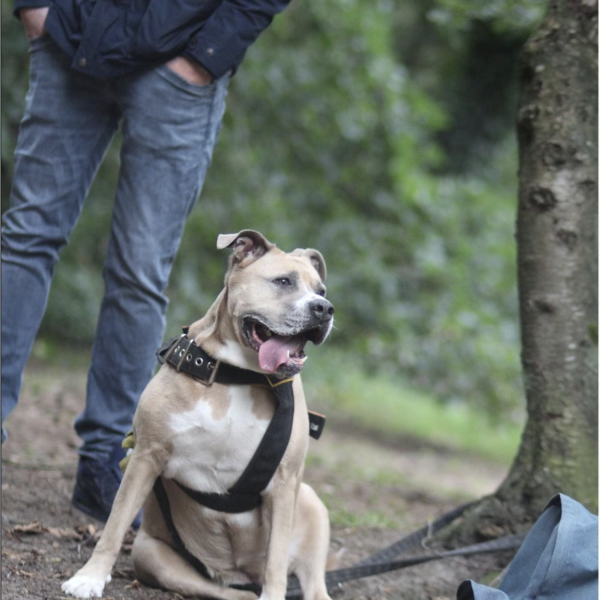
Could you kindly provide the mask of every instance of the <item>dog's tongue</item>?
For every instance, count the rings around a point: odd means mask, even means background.
[[[288,350],[290,355],[295,353],[301,345],[301,338],[298,336],[280,336],[274,335],[266,341],[260,346],[258,356],[261,369],[270,373],[275,373],[280,366],[288,361]]]

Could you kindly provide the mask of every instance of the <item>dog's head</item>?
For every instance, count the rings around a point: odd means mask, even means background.
[[[265,372],[282,376],[292,376],[300,372],[306,359],[304,348],[308,340],[318,346],[326,339],[333,325],[334,306],[325,298],[326,267],[322,255],[314,249],[297,249],[290,253],[284,253],[257,231],[243,230],[236,234],[219,235],[217,249],[232,248],[232,253],[225,281],[227,296],[227,310],[237,342],[254,357],[260,369]]]

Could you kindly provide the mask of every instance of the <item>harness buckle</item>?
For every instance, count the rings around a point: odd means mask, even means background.
[[[221,363],[221,360],[217,360],[213,361],[209,361],[207,364],[207,368],[212,372],[208,380],[203,380],[199,378],[195,377],[195,379],[204,385],[208,387],[212,385],[215,379],[216,375]]]
[[[275,388],[279,386],[289,382],[293,382],[293,377],[281,380],[276,383],[273,383],[268,375],[265,375],[266,378],[271,388]]]

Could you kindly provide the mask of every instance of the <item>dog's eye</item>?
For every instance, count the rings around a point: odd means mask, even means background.
[[[317,294],[325,298],[326,292],[325,288],[320,288],[317,292]]]
[[[273,281],[278,285],[283,286],[290,286],[291,284],[291,282],[289,278],[284,277],[282,278],[278,278]]]

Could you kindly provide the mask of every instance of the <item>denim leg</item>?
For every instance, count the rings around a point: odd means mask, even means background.
[[[23,370],[31,349],[44,312],[53,271],[60,248],[66,244],[70,233],[78,217],[90,185],[118,123],[117,106],[111,103],[104,85],[69,70],[69,60],[47,36],[33,40],[30,51],[30,84],[15,154],[15,170],[9,208],[3,216],[2,235],[2,423],[16,406],[20,390]]]
[[[164,293],[186,219],[200,192],[218,134],[224,110],[228,75],[206,87],[190,84],[164,66],[125,78],[116,89],[123,116],[123,140],[120,171],[111,226],[111,233],[104,269],[105,291],[95,338],[88,381],[86,407],[76,422],[76,431],[84,442],[79,451],[80,455],[101,459],[107,457],[115,441],[120,440],[130,427],[137,403],[156,366],[155,352],[162,340],[168,301]]]

